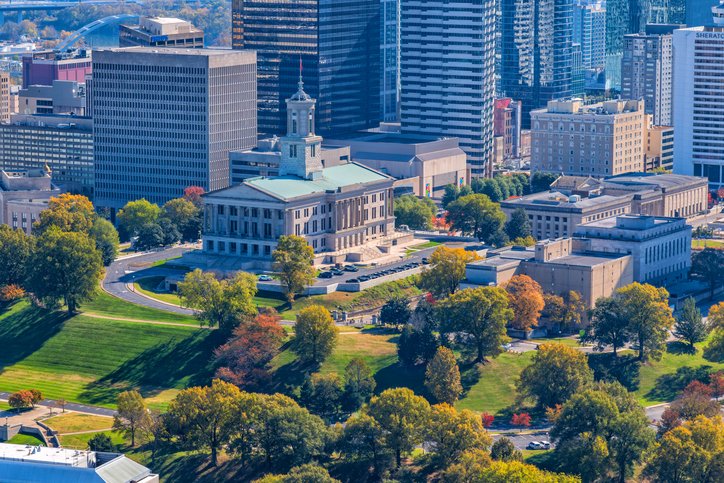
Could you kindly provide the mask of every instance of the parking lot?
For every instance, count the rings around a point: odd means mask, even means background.
[[[407,263],[397,264],[388,268],[383,268],[376,271],[360,268],[350,264],[345,265],[343,268],[333,268],[322,271],[317,278],[323,280],[335,279],[339,282],[350,283],[360,283],[379,278],[396,273],[405,272],[429,263],[427,257],[423,257],[418,261],[407,261]]]
[[[533,442],[542,442],[540,441],[550,442],[549,436],[547,431],[538,431],[528,434],[517,434],[513,433],[497,434],[492,435],[494,440],[497,440],[504,436],[512,441],[518,450],[524,450],[529,449],[528,445]],[[554,444],[550,444],[550,449],[554,448]],[[543,448],[540,449],[542,452]]]

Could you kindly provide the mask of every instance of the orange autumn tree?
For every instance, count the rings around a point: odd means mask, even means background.
[[[525,275],[515,275],[504,287],[508,295],[509,307],[514,311],[514,316],[510,323],[513,328],[520,330],[527,330],[538,325],[539,318],[545,304],[540,285],[529,277]]]

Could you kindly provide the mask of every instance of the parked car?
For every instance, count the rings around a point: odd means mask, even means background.
[[[338,269],[332,269],[330,272],[335,276],[341,276],[345,273],[344,272]]]
[[[326,272],[321,272],[318,276],[318,278],[333,278],[333,273],[330,271],[324,271]]]
[[[512,346],[512,344],[508,343],[509,344],[505,344],[501,345],[501,348],[506,351],[510,350],[510,349]]]
[[[358,277],[358,279],[360,282],[364,282],[370,280],[370,277],[365,275]]]
[[[424,257],[422,260],[422,264],[426,265],[430,264],[430,262],[427,257]]]
[[[531,450],[538,450],[543,449],[539,442],[531,442],[527,445],[526,449]]]
[[[260,281],[272,281],[275,280],[271,277],[267,275],[262,275],[258,277],[259,282]]]
[[[359,283],[359,280],[357,278],[354,278],[346,280],[346,283]]]
[[[550,447],[550,442],[546,441],[540,441],[539,444],[540,445],[542,446],[542,449],[549,450],[551,446]]]
[[[344,270],[350,272],[358,272],[359,270],[359,268],[353,265],[348,265],[344,267]]]

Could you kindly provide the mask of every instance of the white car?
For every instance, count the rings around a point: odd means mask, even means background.
[[[550,442],[546,441],[540,441],[539,444],[541,447],[541,449],[549,450],[551,446],[550,447]]]
[[[531,442],[527,445],[526,449],[531,450],[536,450],[543,449],[539,442]]]
[[[272,281],[275,280],[271,277],[267,275],[262,275],[258,277],[259,282],[260,281]]]

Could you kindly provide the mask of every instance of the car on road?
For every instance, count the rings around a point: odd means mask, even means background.
[[[355,272],[359,271],[359,268],[353,265],[348,265],[344,267],[344,271],[353,272]]]
[[[538,450],[543,449],[539,442],[530,442],[526,447],[527,450]]]
[[[262,275],[258,277],[259,282],[260,281],[272,281],[275,280],[271,277],[267,275]]]
[[[331,271],[324,271],[326,272],[321,272],[318,276],[318,278],[322,278],[326,279],[333,278],[333,275]]]

